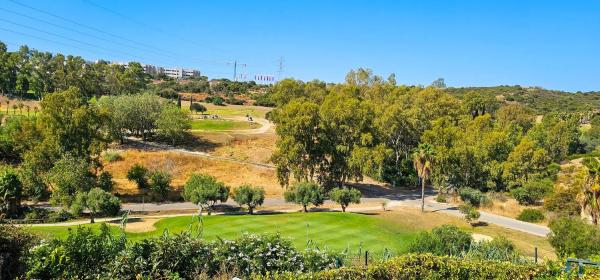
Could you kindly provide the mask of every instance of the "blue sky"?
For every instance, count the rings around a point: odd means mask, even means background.
[[[159,65],[197,68],[210,77],[232,77],[233,66],[226,62],[236,60],[248,66],[238,68],[250,78],[257,74],[277,74],[279,59],[284,58],[283,76],[307,80],[318,78],[330,82],[340,82],[351,68],[366,67],[383,76],[395,72],[398,82],[406,84],[427,84],[439,77],[444,77],[448,86],[526,85],[573,91],[600,90],[600,1],[516,1],[506,0],[484,1],[337,1],[333,0],[275,1],[227,1],[55,0],[51,1],[15,0],[0,0],[0,39],[12,50],[23,43],[40,50],[80,55],[91,60],[100,58],[117,61],[137,61]]]

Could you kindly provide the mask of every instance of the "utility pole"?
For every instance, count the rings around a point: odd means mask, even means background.
[[[281,78],[281,77],[283,70],[283,64],[284,60],[283,57],[280,57],[279,61],[278,74],[278,75],[277,79],[280,80]]]
[[[234,61],[234,68],[233,77],[233,81],[236,81],[237,77],[237,61]]]

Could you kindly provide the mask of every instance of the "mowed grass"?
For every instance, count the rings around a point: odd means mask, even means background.
[[[397,224],[387,222],[376,215],[333,212],[321,212],[319,213],[304,213],[253,215],[227,215],[207,216],[203,217],[203,236],[206,240],[227,239],[234,239],[245,233],[278,233],[285,237],[290,238],[297,248],[305,248],[308,240],[321,248],[327,248],[332,250],[341,251],[348,248],[354,252],[360,248],[381,255],[385,247],[395,253],[403,253],[418,232],[414,230],[409,230]],[[141,233],[126,233],[129,239],[135,241],[160,236],[163,232],[176,233],[187,231],[198,232],[198,218],[191,216],[181,216],[162,219],[155,223],[155,230]],[[71,227],[31,227],[32,231],[49,237],[52,236],[62,238],[67,236],[69,228],[75,228]],[[98,230],[100,224],[84,225]],[[113,232],[119,232],[120,228],[112,227]]]
[[[195,130],[215,131],[230,130],[253,129],[260,127],[260,124],[252,122],[243,121],[223,120],[205,119],[196,120],[192,121],[192,129]]]

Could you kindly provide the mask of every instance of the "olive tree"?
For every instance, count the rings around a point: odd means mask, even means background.
[[[356,189],[350,189],[345,187],[343,188],[335,188],[330,191],[329,195],[331,200],[337,203],[341,206],[343,212],[345,212],[347,206],[352,203],[356,204],[360,203],[361,195],[360,191]]]
[[[229,196],[229,187],[223,183],[217,181],[215,177],[209,175],[199,174],[193,174],[187,181],[184,187],[183,194],[184,199],[198,205],[201,215],[203,210],[206,209],[209,216],[213,210],[214,205],[218,202],[226,202]]]
[[[255,208],[263,204],[265,196],[264,188],[260,187],[255,187],[247,184],[239,187],[233,191],[233,199],[241,206],[247,205],[248,210],[250,215],[252,215]]]
[[[99,188],[94,188],[87,192],[78,192],[71,206],[71,212],[76,215],[81,215],[86,208],[90,214],[90,222],[93,223],[96,216],[113,216],[118,214],[121,208],[119,199],[113,195]]]
[[[302,205],[304,212],[308,212],[307,206],[311,204],[315,206],[323,205],[324,199],[324,191],[322,187],[315,183],[311,182],[302,182],[294,185],[290,187],[288,191],[284,192],[284,197],[286,202],[290,202]]]

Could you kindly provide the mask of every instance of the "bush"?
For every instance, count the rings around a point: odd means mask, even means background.
[[[296,250],[290,240],[282,238],[278,235],[251,235],[245,234],[235,240],[222,240],[215,242],[204,242],[199,239],[193,238],[188,232],[174,236],[164,235],[158,238],[149,239],[136,243],[120,252],[108,269],[111,278],[118,279],[135,279],[140,276],[156,279],[164,279],[171,275],[177,275],[185,279],[197,279],[197,275],[215,276],[224,269],[244,275],[274,273],[288,271],[313,272],[333,268],[337,256],[326,251],[311,248],[304,251]]]
[[[446,203],[447,201],[447,195],[441,193],[436,196],[436,202],[441,203]]]
[[[518,264],[519,263],[526,263],[529,261],[519,254],[515,249],[515,245],[510,241],[504,237],[496,237],[490,241],[486,241],[474,242],[464,256],[463,258],[484,260],[505,261]]]
[[[29,223],[34,222],[32,223],[39,222],[43,222],[47,220],[49,216],[50,212],[48,209],[42,208],[30,208],[30,209],[26,211],[24,219]]]
[[[314,273],[305,274],[295,273],[284,273],[271,275],[263,277],[258,276],[254,279],[284,280],[298,279],[302,280],[315,279],[325,280],[344,279],[351,280],[368,279],[481,279],[527,280],[532,279],[552,279],[561,273],[547,266],[535,264],[514,264],[506,262],[501,262],[477,260],[469,260],[446,256],[437,256],[429,254],[409,254],[400,256],[388,261],[371,265],[367,268],[360,266],[347,267]]]
[[[482,205],[489,204],[490,202],[486,195],[484,194],[480,191],[476,189],[470,188],[464,187],[466,188],[460,188],[459,191],[459,195],[461,199],[465,202],[467,202],[476,207],[478,207]]]
[[[315,206],[319,206],[323,204],[325,197],[324,191],[322,187],[315,183],[311,182],[301,182],[295,184],[288,190],[284,192],[284,198],[286,202],[290,202],[302,205],[304,212],[308,212],[307,206],[311,204]]]
[[[578,218],[560,218],[552,220],[549,225],[552,232],[549,236],[550,243],[554,248],[558,256],[562,258],[570,256],[573,256],[577,258],[589,258],[590,256],[600,254],[600,229],[593,225],[589,224]]]
[[[581,210],[581,206],[577,200],[577,191],[569,189],[559,189],[553,193],[548,196],[544,201],[544,208],[549,211],[553,212],[559,216],[576,217],[580,216]]]
[[[27,232],[20,228],[13,226],[0,224],[0,279],[17,279],[25,273],[26,267],[26,259],[29,255],[29,251],[38,241],[37,237],[32,234]]]
[[[480,214],[477,210],[477,208],[472,205],[468,202],[459,206],[459,211],[463,214],[465,219],[469,224],[474,225],[473,222],[478,220],[480,216]]]
[[[123,159],[122,155],[118,152],[112,151],[106,151],[103,155],[103,159],[108,162],[112,162],[119,161]]]
[[[444,225],[433,229],[429,232],[421,232],[416,238],[408,247],[408,252],[415,253],[431,253],[435,255],[448,255],[459,256],[469,249],[473,240],[470,234],[462,230],[455,226],[448,225]]]
[[[191,106],[191,111],[203,113],[207,111],[207,108],[203,105],[199,103],[192,103]]]
[[[520,204],[525,205],[534,205],[538,203],[545,195],[551,192],[552,188],[552,181],[549,179],[545,179],[541,180],[536,180],[527,182],[521,187],[512,190],[511,192],[513,196]]]
[[[544,213],[540,210],[538,209],[526,208],[528,209],[523,209],[521,213],[517,216],[517,220],[534,223],[543,221],[545,217]]]
[[[54,223],[67,221],[75,218],[71,213],[63,209],[59,209],[61,210],[49,212],[51,213],[49,214],[48,218],[48,222],[50,223]]]

